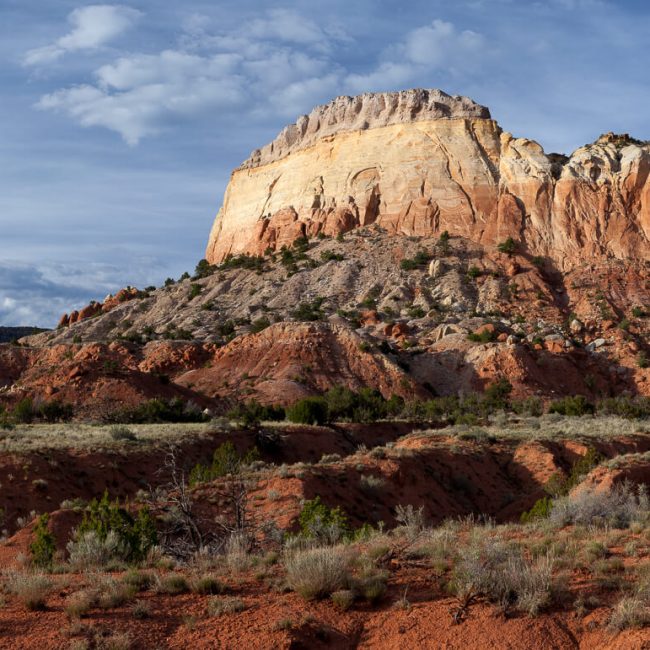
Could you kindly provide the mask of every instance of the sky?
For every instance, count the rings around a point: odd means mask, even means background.
[[[96,4],[70,0],[0,0],[0,325],[54,326],[60,314],[129,285],[145,287],[192,270],[203,254],[211,225],[220,205],[231,170],[300,115],[339,95],[422,87],[468,96],[488,107],[505,131],[539,141],[546,151],[568,153],[610,130],[650,140],[650,3],[639,0],[411,0],[407,3],[384,0],[290,0],[280,3],[245,0],[125,1],[119,4]]]

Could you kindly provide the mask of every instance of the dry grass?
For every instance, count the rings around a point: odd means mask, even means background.
[[[127,427],[136,437],[138,441],[115,439],[112,434],[115,425],[95,425],[84,423],[70,422],[53,424],[20,424],[10,431],[6,431],[0,439],[0,452],[19,453],[49,449],[91,449],[95,452],[99,449],[136,449],[141,450],[143,446],[161,447],[173,442],[187,441],[188,437],[194,436],[198,438],[207,437],[216,429],[212,423],[174,423],[152,424],[131,424]]]
[[[213,597],[208,601],[207,611],[210,616],[220,616],[229,613],[236,613],[246,610],[246,605],[241,599],[232,597]]]
[[[287,572],[287,583],[290,588],[298,593],[307,600],[324,598],[339,590],[346,588],[350,579],[350,573],[351,554],[350,549],[343,546],[331,546],[290,552],[286,555],[284,564]]]

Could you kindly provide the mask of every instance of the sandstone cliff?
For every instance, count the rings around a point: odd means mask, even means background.
[[[248,253],[256,255],[292,243],[298,236],[333,235],[373,223],[392,234],[434,236],[444,230],[489,247],[512,236],[528,254],[550,257],[561,270],[569,270],[582,261],[610,258],[646,260],[650,257],[650,146],[625,136],[606,135],[566,157],[546,154],[538,143],[504,133],[485,108],[464,97],[451,97],[439,91],[413,90],[396,93],[366,94],[354,98],[340,97],[285,128],[275,141],[257,151],[233,174],[210,235],[206,256],[210,262],[219,262],[231,254]]]

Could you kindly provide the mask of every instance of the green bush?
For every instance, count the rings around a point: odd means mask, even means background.
[[[20,423],[31,423],[35,417],[35,411],[33,401],[31,398],[27,397],[17,403],[12,410],[12,415],[15,420]]]
[[[196,283],[192,283],[190,286],[190,290],[189,292],[188,299],[191,300],[195,298],[200,295],[202,291],[202,287],[200,284]]]
[[[259,459],[259,453],[256,447],[251,448],[241,456],[237,451],[232,442],[228,441],[219,446],[213,453],[212,463],[208,465],[197,464],[191,471],[189,477],[190,486],[205,482],[209,482],[226,475],[239,473],[242,467],[246,466]]]
[[[395,395],[386,401],[378,391],[367,387],[355,392],[344,386],[333,386],[324,395],[327,405],[329,421],[349,420],[355,422],[372,422],[401,412],[404,406],[404,400],[400,397]]]
[[[545,496],[536,501],[530,510],[523,512],[520,517],[521,523],[529,523],[540,519],[544,519],[548,518],[552,509],[553,502],[550,496]]]
[[[400,261],[400,267],[401,269],[407,271],[414,270],[419,267],[418,266],[414,260],[407,258],[405,258]]]
[[[319,297],[311,302],[304,302],[299,304],[298,308],[291,313],[292,317],[299,321],[315,321],[320,320],[325,316],[321,308],[325,298]]]
[[[228,255],[218,268],[221,270],[241,268],[249,270],[254,270],[260,272],[264,271],[265,265],[264,258],[260,256],[253,256],[246,254],[236,256]]]
[[[297,401],[291,406],[287,408],[286,415],[288,420],[295,423],[308,424],[324,424],[329,420],[327,404],[326,400],[322,397],[308,397]]]
[[[650,398],[638,396],[637,397],[619,396],[618,397],[608,398],[601,401],[597,404],[597,410],[599,414],[616,415],[629,419],[645,419],[650,417]]]
[[[228,412],[227,416],[240,422],[246,426],[253,426],[258,424],[263,421],[281,421],[285,419],[285,408],[275,405],[269,405],[265,406],[254,400],[251,400],[244,403],[240,403]]]
[[[500,410],[508,408],[509,404],[508,398],[513,388],[511,383],[506,378],[502,378],[487,387],[484,392],[482,402],[485,411],[491,413]]]
[[[332,508],[322,503],[320,496],[316,496],[314,499],[305,501],[299,517],[300,533],[303,537],[310,538],[315,538],[334,542],[348,536],[350,533],[346,514],[340,506]]]
[[[580,416],[588,414],[592,414],[596,411],[594,405],[588,401],[584,395],[578,395],[574,396],[568,396],[551,402],[549,409],[549,413],[556,413],[567,416]]]
[[[46,421],[51,423],[59,421],[66,421],[70,420],[73,414],[73,406],[62,402],[58,400],[54,400],[44,402],[37,408],[37,415]]]
[[[263,316],[251,323],[250,332],[253,334],[258,333],[269,327],[271,324],[270,320],[267,317]]]
[[[216,267],[208,263],[206,259],[201,259],[196,265],[194,279],[199,279],[207,277],[211,275],[216,271]]]
[[[330,250],[321,252],[321,258],[324,262],[333,261],[342,261],[345,259],[343,255]]]
[[[423,250],[419,250],[416,254],[413,259],[406,258],[402,259],[400,263],[400,268],[403,270],[414,270],[423,266],[428,263],[431,257],[427,252]]]
[[[121,423],[152,423],[175,422],[203,422],[208,420],[208,416],[204,415],[201,409],[193,403],[185,402],[179,398],[173,398],[169,400],[154,398],[143,403],[132,409],[125,409],[115,412],[108,416],[109,421]]]
[[[33,564],[40,567],[50,567],[52,563],[56,547],[55,538],[48,528],[49,516],[47,513],[40,516],[34,528],[34,540],[29,547]]]
[[[487,343],[492,342],[496,340],[497,334],[496,330],[492,330],[489,328],[485,328],[480,333],[472,332],[468,334],[467,339],[470,341],[480,343]]]
[[[145,558],[147,553],[157,542],[157,535],[154,521],[146,507],[141,508],[134,518],[125,508],[120,506],[119,499],[110,502],[107,490],[100,500],[93,499],[88,506],[84,514],[83,519],[76,532],[76,539],[82,539],[86,533],[94,533],[100,541],[105,541],[110,532],[116,535],[125,552],[124,560],[139,561]]]
[[[539,397],[531,396],[522,400],[516,400],[511,402],[511,408],[514,413],[521,415],[525,415],[533,417],[540,417],[543,413],[544,409],[542,400]]]
[[[499,252],[511,255],[517,250],[517,244],[512,237],[508,237],[503,243],[498,244],[497,248]]]

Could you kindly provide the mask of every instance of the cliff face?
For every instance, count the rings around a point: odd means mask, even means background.
[[[290,244],[299,236],[334,235],[374,223],[392,234],[434,236],[445,230],[489,247],[511,236],[530,254],[549,257],[564,271],[587,259],[610,258],[647,260],[650,256],[650,147],[625,136],[604,135],[595,143],[576,150],[569,159],[545,154],[539,144],[504,133],[485,108],[464,97],[451,97],[439,91],[416,90],[338,98],[283,130],[276,140],[255,153],[233,173],[210,236],[205,258],[215,264],[230,254],[258,254]]]

